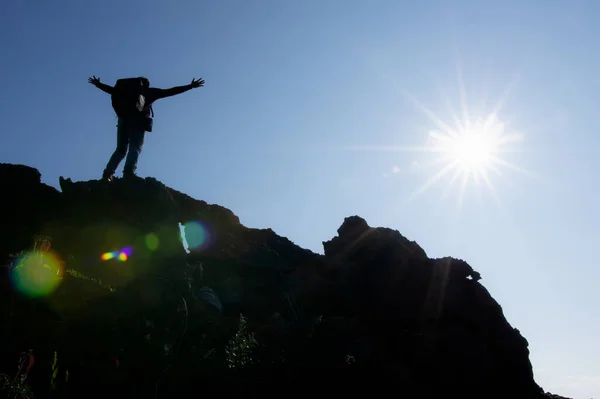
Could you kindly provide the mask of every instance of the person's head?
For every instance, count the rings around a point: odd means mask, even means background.
[[[148,88],[150,85],[149,80],[145,77],[141,76],[143,77],[139,77],[140,80],[143,87]]]

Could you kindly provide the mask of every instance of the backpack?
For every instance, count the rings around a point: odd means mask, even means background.
[[[150,115],[154,116],[153,110],[151,105],[146,106],[145,88],[142,83],[142,78],[125,78],[117,80],[112,92],[111,99],[112,105],[115,112],[119,118],[125,118],[138,117],[146,124],[146,131],[152,131],[152,119]]]

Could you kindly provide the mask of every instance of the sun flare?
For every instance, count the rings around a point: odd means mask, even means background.
[[[389,151],[411,153],[418,157],[409,158],[410,166],[407,170],[418,173],[426,172],[425,180],[407,197],[407,202],[411,202],[437,184],[443,185],[442,199],[446,199],[451,190],[456,192],[457,203],[460,208],[467,193],[471,192],[481,199],[482,189],[489,193],[496,204],[503,208],[495,183],[499,180],[512,179],[504,172],[516,172],[534,178],[538,176],[514,164],[515,154],[524,152],[520,145],[524,138],[523,134],[507,124],[499,116],[506,101],[508,93],[514,82],[509,85],[495,105],[489,109],[485,101],[471,108],[468,104],[465,88],[459,73],[459,89],[460,99],[458,113],[453,103],[446,98],[448,120],[443,120],[438,114],[425,106],[407,91],[402,90],[403,95],[415,105],[428,118],[429,126],[418,123],[419,127],[424,129],[425,143],[418,145],[388,146],[354,146],[349,149],[364,151]],[[394,174],[400,175],[401,168],[395,165],[392,170]],[[390,173],[384,173],[383,178],[390,178]],[[471,111],[477,109],[477,116]]]
[[[439,152],[442,157],[446,158],[458,168],[466,172],[477,173],[483,172],[493,166],[495,161],[495,157],[501,149],[502,145],[502,137],[503,125],[498,122],[494,115],[489,115],[487,123],[476,123],[472,126],[446,132],[430,132],[430,145],[429,150],[433,152]]]
[[[438,181],[448,176],[448,187],[452,186],[455,181],[460,181],[459,202],[461,202],[468,184],[472,182],[478,185],[481,181],[496,198],[496,189],[492,181],[492,174],[501,175],[501,168],[507,168],[518,171],[522,171],[504,159],[502,155],[511,145],[522,140],[522,135],[515,132],[507,132],[504,123],[500,122],[495,113],[491,113],[485,118],[474,121],[464,120],[457,122],[456,117],[454,127],[435,118],[439,129],[429,132],[427,143],[424,150],[429,153],[435,153],[433,164],[442,164],[443,166],[420,187],[410,198],[414,198],[421,194]]]
[[[494,150],[493,145],[486,138],[482,137],[480,133],[476,132],[468,132],[457,139],[454,144],[452,150],[452,155],[459,163],[462,167],[470,169],[475,169],[485,168],[490,159],[491,154]]]

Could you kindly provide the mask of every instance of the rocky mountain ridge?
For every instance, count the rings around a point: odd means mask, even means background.
[[[276,382],[295,381],[308,390],[328,385],[340,392],[356,393],[357,384],[373,389],[392,388],[405,393],[417,391],[419,397],[454,396],[541,398],[547,396],[534,380],[526,338],[504,318],[502,309],[481,283],[481,276],[467,262],[449,257],[432,260],[417,243],[388,228],[373,228],[359,216],[346,217],[334,238],[324,243],[324,255],[315,254],[268,229],[252,229],[241,225],[237,216],[228,209],[191,198],[151,178],[107,183],[99,181],[77,182],[60,178],[60,191],[41,183],[39,171],[23,165],[0,164],[0,180],[7,193],[1,212],[0,252],[3,268],[0,309],[2,320],[0,372],[12,373],[17,353],[31,347],[36,354],[36,364],[27,379],[37,397],[76,397],[92,385],[95,392],[117,389],[134,397],[168,397],[190,390],[194,383],[220,397],[240,396],[241,392],[276,392],[271,370],[289,371]],[[184,227],[190,253],[184,251],[179,224]],[[39,264],[53,272],[41,279]]]

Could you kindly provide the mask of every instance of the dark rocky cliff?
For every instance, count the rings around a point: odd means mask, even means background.
[[[250,389],[290,396],[300,390],[316,390],[328,384],[338,394],[356,393],[358,389],[395,389],[399,396],[426,397],[442,394],[463,396],[536,398],[545,396],[533,378],[527,341],[504,317],[502,309],[480,282],[481,276],[464,261],[452,258],[431,259],[418,244],[387,228],[372,228],[359,216],[346,217],[334,238],[324,243],[324,257],[301,248],[271,230],[245,228],[230,210],[194,199],[151,178],[110,183],[60,181],[61,192],[40,182],[40,172],[28,166],[1,164],[0,173],[3,195],[0,259],[3,266],[1,298],[0,371],[14,375],[17,353],[32,348],[37,360],[27,379],[37,397],[78,397],[92,393],[125,393],[132,397],[169,397],[198,387],[219,397],[239,396]],[[184,225],[190,253],[183,249],[179,224]],[[273,378],[274,369],[283,374]]]

